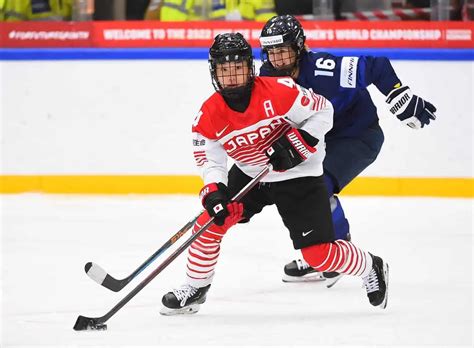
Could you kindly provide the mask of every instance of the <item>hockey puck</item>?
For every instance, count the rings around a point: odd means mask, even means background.
[[[96,320],[98,319],[85,317],[80,315],[77,319],[73,329],[77,331],[102,331],[107,330],[107,326],[105,323],[101,323]]]
[[[107,326],[106,324],[102,324],[99,323],[95,324],[95,325],[93,329],[90,330],[104,331],[107,330]]]

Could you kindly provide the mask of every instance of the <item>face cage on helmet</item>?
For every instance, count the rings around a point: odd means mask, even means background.
[[[262,48],[261,53],[261,60],[263,64],[267,63],[280,73],[279,75],[284,76],[291,76],[296,69],[298,65],[299,59],[301,55],[301,49],[299,49],[295,43],[285,43],[276,45],[269,46]],[[291,48],[295,53],[295,63],[293,64],[278,68],[273,65],[269,58],[269,49],[283,48],[285,47]]]
[[[255,76],[255,71],[254,64],[252,56],[248,57],[242,57],[239,59],[229,61],[222,59],[216,58],[212,58],[208,60],[210,73],[211,75],[212,83],[216,91],[222,94],[225,94],[239,92],[240,90],[244,91],[252,86]],[[249,70],[247,83],[245,85],[233,88],[225,88],[220,85],[217,75],[217,64],[222,64],[230,62],[241,62],[246,60]]]

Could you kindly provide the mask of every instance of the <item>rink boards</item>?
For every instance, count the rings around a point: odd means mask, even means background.
[[[201,185],[193,160],[190,138],[190,125],[201,104],[213,91],[211,84],[204,49],[123,49],[119,50],[89,49],[3,49],[1,65],[2,75],[2,147],[0,193],[42,192],[47,193],[90,193],[113,194],[142,193],[197,193]],[[473,50],[413,50],[333,50],[340,55],[389,55],[399,76],[414,92],[432,102],[438,107],[437,121],[425,129],[414,131],[404,126],[389,114],[382,95],[373,87],[369,88],[378,109],[386,140],[378,160],[344,190],[344,194],[357,195],[473,197],[472,164],[473,104]],[[258,67],[258,52],[255,52]]]

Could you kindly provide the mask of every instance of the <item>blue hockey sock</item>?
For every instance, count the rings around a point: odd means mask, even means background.
[[[343,209],[337,196],[334,195],[329,198],[330,202],[333,223],[335,234],[336,239],[350,240],[349,223],[345,216]]]

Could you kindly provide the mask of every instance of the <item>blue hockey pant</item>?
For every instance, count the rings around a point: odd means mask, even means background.
[[[332,216],[336,239],[350,239],[349,230],[349,224],[339,200],[336,195],[376,159],[382,146],[384,139],[383,132],[377,122],[361,134],[356,137],[333,137],[326,139],[326,156],[323,163],[324,171],[324,177],[330,199]]]

